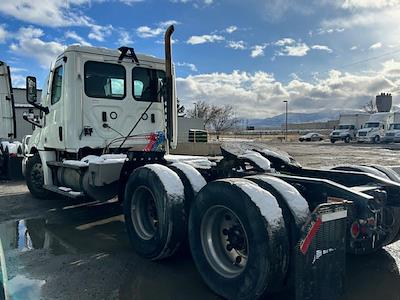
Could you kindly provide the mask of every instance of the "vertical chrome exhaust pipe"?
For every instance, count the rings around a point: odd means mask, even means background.
[[[174,135],[174,121],[173,123],[174,115],[174,109],[176,110],[178,108],[174,107],[174,90],[173,92],[174,86],[173,82],[172,49],[172,44],[171,37],[175,30],[173,24],[167,28],[165,35],[165,53],[166,75],[166,112],[167,138],[170,145]]]

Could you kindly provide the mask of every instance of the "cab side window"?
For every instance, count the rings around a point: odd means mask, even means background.
[[[153,102],[157,102],[159,80],[165,80],[165,72],[160,70],[139,67],[135,67],[132,71],[132,76],[133,82],[132,86],[134,99],[138,101]]]
[[[51,103],[52,105],[56,103],[61,99],[62,91],[63,68],[63,67],[64,66],[58,66],[54,71],[54,72],[51,89]]]

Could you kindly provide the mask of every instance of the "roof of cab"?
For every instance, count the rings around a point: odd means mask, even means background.
[[[61,58],[65,53],[70,52],[79,52],[93,54],[98,55],[102,55],[111,56],[117,58],[120,56],[120,51],[116,49],[111,49],[100,47],[83,46],[77,45],[72,45],[67,47],[63,53],[59,55],[57,59]],[[164,64],[165,60],[153,56],[141,54],[136,53],[137,56],[139,60],[139,62],[141,61],[154,62]]]

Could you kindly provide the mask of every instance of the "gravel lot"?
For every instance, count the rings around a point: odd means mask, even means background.
[[[6,254],[10,281],[10,290],[14,292],[14,299],[174,299],[217,299],[202,282],[189,255],[183,252],[172,259],[164,262],[150,262],[135,255],[130,247],[123,223],[120,206],[114,201],[103,203],[85,203],[74,200],[59,198],[40,200],[32,198],[23,182],[0,182],[0,234]],[[360,257],[349,256],[347,268],[347,291],[342,299],[373,299],[400,300],[400,243],[398,242],[373,255]],[[379,147],[360,147],[353,145],[318,143],[309,144],[291,143],[277,143],[270,146],[289,152],[304,166],[316,167],[333,165],[338,163],[400,165],[400,152]],[[285,299],[284,295],[277,295],[275,299]]]

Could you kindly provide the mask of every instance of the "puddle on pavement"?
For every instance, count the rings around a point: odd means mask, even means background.
[[[19,274],[9,280],[8,280],[6,288],[7,289],[7,293],[11,298],[13,300],[40,299],[41,294],[41,289],[45,282],[44,280],[31,279],[23,275]]]
[[[15,251],[24,252],[39,249],[44,249],[49,250],[50,253],[56,255],[65,254],[70,252],[70,247],[49,230],[46,219],[27,219],[25,220],[11,221],[3,223],[0,223],[0,237],[2,241],[3,247],[6,254],[11,251]]]

